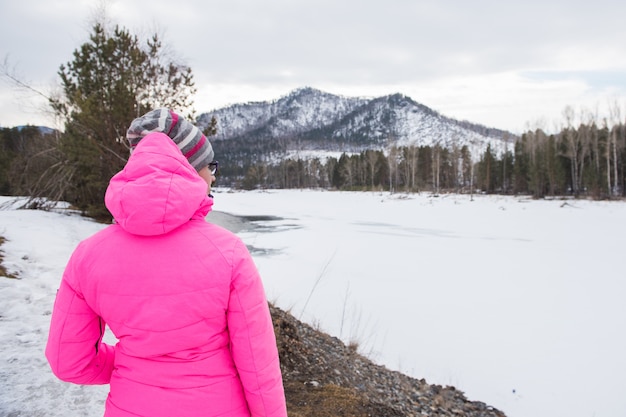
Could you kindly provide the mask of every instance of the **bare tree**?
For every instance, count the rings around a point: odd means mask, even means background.
[[[395,190],[394,184],[398,185],[397,184],[398,180],[397,175],[398,177],[398,148],[394,145],[387,149],[389,154],[387,158],[388,162],[389,174],[389,190],[392,194]]]
[[[618,136],[621,131],[621,110],[619,105],[616,101],[609,105],[609,115],[610,119],[609,136],[606,152],[607,172],[607,184],[610,195],[613,196],[619,195],[620,192],[618,178]],[[613,161],[613,183],[611,183],[611,158]]]
[[[580,129],[574,128],[575,116],[574,109],[568,105],[563,111],[563,115],[565,122],[562,132],[566,146],[566,151],[565,155],[570,161],[572,185],[572,192],[576,195],[580,195],[585,160],[589,145],[587,136],[581,133]]]
[[[365,153],[365,161],[369,169],[370,186],[373,191],[375,185],[374,183],[376,171],[377,166],[378,156],[377,152],[372,150],[367,150]]]
[[[432,180],[433,192],[438,196],[440,189],[440,183],[441,161],[441,146],[437,143],[431,148],[432,156]]]
[[[509,146],[510,138],[508,134],[505,134],[503,138],[504,148],[502,154],[502,188],[505,195],[509,189],[509,183],[507,179],[507,170],[506,172],[507,164],[507,155],[509,150]]]
[[[405,165],[406,187],[411,191],[416,190],[416,182],[417,168],[419,160],[419,147],[415,145],[411,145],[404,148],[403,151],[404,155]]]

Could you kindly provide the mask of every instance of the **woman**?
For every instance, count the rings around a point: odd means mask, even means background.
[[[124,169],[112,178],[104,200],[116,222],[79,244],[68,262],[54,306],[46,355],[54,373],[62,380],[79,384],[111,384],[105,410],[105,417],[138,416],[152,417],[217,416],[270,416],[283,417],[287,415],[274,332],[261,279],[246,247],[235,235],[204,220],[214,202],[209,194],[214,177],[210,169],[213,153],[209,141],[195,126],[167,109],[156,109],[133,121],[127,135],[133,151]],[[119,341],[114,347],[101,341],[106,323]]]

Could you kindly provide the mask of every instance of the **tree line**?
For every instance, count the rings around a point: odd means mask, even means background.
[[[439,146],[393,146],[382,149],[372,149],[325,158],[280,158],[289,143],[285,141],[251,141],[239,140],[213,141],[221,164],[218,184],[242,189],[317,188],[344,190],[382,190],[395,192],[474,193],[529,195],[537,198],[562,196],[589,197],[598,199],[624,197],[626,193],[626,126],[621,122],[610,125],[608,119],[601,123],[566,124],[557,134],[549,134],[540,129],[527,132],[496,151],[490,145],[478,152],[466,146],[448,148]],[[110,172],[104,174],[100,168],[87,171],[83,179],[72,176],[80,165],[76,165],[69,171],[62,165],[69,161],[64,146],[83,144],[84,140],[70,135],[71,141],[60,132],[28,126],[22,128],[0,129],[0,194],[30,196],[35,207],[43,201],[68,201],[95,218],[98,211],[79,206],[83,200],[104,211],[103,200],[104,188],[117,168],[110,167]],[[95,165],[90,156],[101,160],[102,155],[83,149],[79,153],[84,156],[86,165]],[[93,198],[81,200],[77,195],[84,189],[95,189]]]
[[[409,192],[446,192],[469,193],[473,192],[530,195],[536,198],[552,196],[583,196],[595,198],[624,197],[626,190],[626,127],[622,121],[611,125],[606,119],[600,126],[594,121],[573,127],[569,121],[557,134],[549,134],[540,129],[525,132],[516,140],[506,144],[497,151],[489,144],[483,151],[473,151],[467,146],[445,148],[440,146],[394,146],[376,150],[365,150],[358,153],[343,153],[339,157],[317,158],[302,158],[258,157],[255,162],[251,153],[244,159],[237,159],[243,151],[221,153],[223,177],[219,179],[220,184],[248,189],[263,188],[330,188],[342,190],[383,190]],[[222,150],[237,149],[233,142]],[[571,108],[563,112],[569,116]]]

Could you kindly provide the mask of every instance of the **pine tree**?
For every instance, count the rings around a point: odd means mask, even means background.
[[[65,121],[65,131],[60,140],[59,147],[64,160],[55,173],[57,178],[68,183],[65,199],[92,217],[107,218],[108,214],[103,203],[105,190],[110,178],[124,166],[128,155],[128,147],[125,140],[125,132],[133,119],[153,108],[167,107],[180,112],[189,111],[192,105],[191,97],[195,92],[191,69],[173,62],[164,62],[161,40],[155,35],[143,45],[138,38],[127,30],[118,26],[109,33],[102,24],[96,23],[88,41],[75,51],[73,61],[61,66],[59,72],[63,90],[62,97],[51,100],[52,107]],[[189,118],[193,117],[193,111],[184,115]]]

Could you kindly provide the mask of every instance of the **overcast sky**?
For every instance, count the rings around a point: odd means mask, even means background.
[[[144,38],[158,32],[180,60],[192,68],[198,91],[194,104],[197,114],[234,103],[276,99],[299,87],[308,86],[339,95],[375,97],[399,92],[445,115],[519,133],[532,126],[551,130],[563,121],[562,110],[567,106],[608,116],[609,103],[617,103],[626,117],[626,2],[617,0],[280,0],[112,0],[105,3],[109,20]],[[18,78],[48,95],[58,88],[58,66],[72,60],[72,52],[87,41],[100,0],[17,0],[0,4],[0,58]],[[26,123],[51,125],[53,121],[41,110],[41,98],[19,89],[4,78],[0,80],[0,126],[7,127]]]

